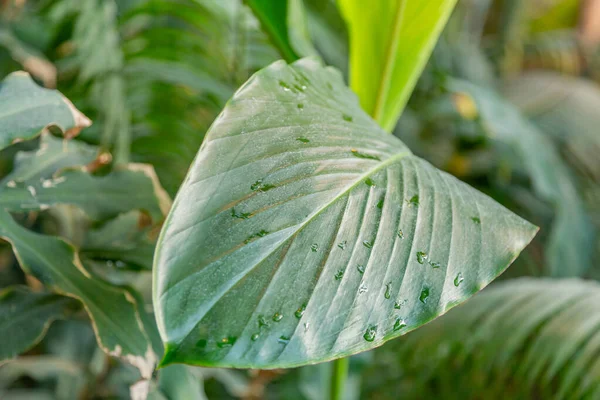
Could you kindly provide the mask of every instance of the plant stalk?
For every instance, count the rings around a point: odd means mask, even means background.
[[[331,375],[330,386],[330,400],[342,400],[343,398],[345,383],[347,378],[348,372],[349,362],[349,358],[341,358],[334,361]]]

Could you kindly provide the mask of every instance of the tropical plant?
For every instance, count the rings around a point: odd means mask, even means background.
[[[400,391],[408,397],[479,398],[596,398],[600,384],[600,369],[596,366],[597,288],[593,280],[538,278],[543,276],[594,278],[600,251],[595,233],[600,223],[600,166],[592,151],[600,146],[595,130],[600,91],[588,78],[559,75],[549,69],[597,78],[595,25],[583,17],[575,36],[577,2],[556,0],[541,13],[528,2],[461,1],[447,0],[376,0],[366,8],[363,1],[265,0],[47,0],[0,2],[0,120],[0,308],[0,330],[7,339],[0,344],[0,393],[2,398],[310,398],[395,398]],[[518,213],[542,227],[541,233],[504,277],[533,275],[537,278],[506,279],[435,321],[430,322],[471,297],[504,272],[539,230]],[[569,52],[569,45],[582,53],[572,57],[586,60],[586,69],[545,62],[552,51]],[[562,31],[557,51],[546,43]]]

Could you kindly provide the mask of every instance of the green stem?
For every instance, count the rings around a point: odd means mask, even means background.
[[[333,365],[330,384],[330,400],[343,400],[343,393],[346,380],[348,374],[349,358],[341,358],[333,361]]]

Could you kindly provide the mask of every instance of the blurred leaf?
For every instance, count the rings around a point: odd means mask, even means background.
[[[202,382],[202,380],[195,376],[190,372],[189,367],[182,365],[173,365],[162,369],[159,373],[158,387],[167,399],[172,400],[182,399],[191,400],[203,400],[208,399],[204,393]]]
[[[598,398],[600,391],[600,363],[597,354],[600,349],[600,314],[598,306],[600,299],[600,288],[596,282],[576,280],[559,280],[522,278],[497,284],[477,295],[465,305],[450,312],[445,316],[410,334],[402,341],[395,342],[381,349],[378,355],[393,354],[394,361],[404,372],[404,378],[395,382],[413,383],[402,388],[407,398],[488,399],[588,399]],[[398,388],[391,387],[387,384],[370,393],[371,398],[386,399],[385,393],[397,393]],[[371,373],[383,375],[394,367],[376,362]]]
[[[546,259],[550,272],[554,276],[580,276],[588,270],[591,264],[592,245],[594,238],[594,231],[570,172],[548,137],[522,115],[517,108],[492,91],[464,81],[453,80],[449,84],[449,89],[455,93],[468,93],[474,99],[478,109],[482,124],[487,130],[489,138],[495,143],[509,146],[519,157],[531,179],[531,183],[537,195],[554,207],[556,215],[545,251]]]
[[[550,72],[532,72],[504,85],[504,92],[511,101],[538,124],[543,131],[550,134],[558,141],[561,149],[567,153],[569,160],[577,166],[583,173],[600,183],[600,160],[596,157],[600,152],[600,136],[597,131],[600,124],[600,87],[591,81]]]
[[[42,339],[51,323],[55,320],[63,318],[78,307],[78,302],[73,299],[53,294],[32,292],[27,287],[15,286],[0,290],[0,335],[3,339],[0,343],[0,361],[13,358],[32,347]]]
[[[230,101],[211,128],[164,225],[155,256],[154,303],[158,325],[167,350],[161,365],[179,362],[201,365],[262,368],[288,367],[328,360],[364,351],[418,327],[471,296],[503,271],[535,234],[536,228],[480,193],[416,157],[396,137],[386,134],[365,114],[337,71],[311,59],[304,59],[291,65],[279,61],[255,74]]]
[[[16,141],[30,139],[36,136],[45,128],[49,126],[55,126],[61,129],[67,137],[76,136],[82,128],[89,126],[91,122],[73,106],[74,105],[57,91],[42,88],[37,85],[26,72],[15,72],[6,77],[0,84],[0,127],[0,150],[10,145]]]
[[[7,182],[4,187],[0,188],[0,206],[13,212],[36,210],[44,210],[56,204],[69,204],[76,205],[92,218],[100,220],[109,218],[134,209],[140,209],[148,212],[155,222],[160,221],[169,209],[170,201],[168,196],[161,187],[151,166],[142,164],[130,164],[121,168],[117,167],[109,175],[98,177],[91,175],[83,169],[68,169],[49,179],[35,181],[28,185],[11,181]]]
[[[102,259],[115,260],[139,268],[151,271],[155,245],[155,240],[152,240],[153,232],[152,228],[145,220],[143,213],[137,211],[133,211],[121,215],[97,228],[89,230],[82,248],[81,253],[87,257]]]
[[[92,275],[82,266],[78,254],[70,244],[56,237],[39,235],[18,225],[6,211],[2,210],[0,214],[0,236],[10,243],[19,262],[24,271],[34,276],[50,289],[81,300],[93,322],[98,342],[104,351],[112,356],[121,357],[139,369],[143,377],[149,378],[154,368],[156,358],[139,317],[135,298],[125,289],[112,286]]]
[[[39,182],[42,179],[49,179],[59,170],[65,168],[87,165],[96,159],[98,149],[95,147],[76,140],[66,140],[57,138],[46,132],[42,132],[39,142],[39,148],[33,151],[22,151],[17,153],[15,157],[14,166],[13,170],[0,181],[0,186],[4,186],[10,181],[21,184],[27,184]]]
[[[312,44],[308,29],[306,15],[303,2],[302,0],[245,0],[261,23],[263,27],[286,61],[292,62],[302,57],[309,56],[317,54]]]
[[[339,6],[347,22],[350,39],[350,86],[359,97],[363,109],[388,132],[392,131],[405,106],[446,22],[454,7],[456,0],[378,0],[370,2],[367,8],[362,0],[338,0]]]

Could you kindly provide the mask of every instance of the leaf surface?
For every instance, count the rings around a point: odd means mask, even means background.
[[[406,104],[447,20],[453,10],[456,0],[377,0],[369,2],[368,7],[363,0],[338,0],[338,4],[347,23],[350,40],[350,86],[359,97],[364,110],[370,115],[388,132],[393,129]]]
[[[50,325],[54,320],[62,318],[78,308],[78,302],[73,299],[55,294],[31,292],[27,287],[16,286],[3,289],[0,293],[0,335],[3,339],[0,343],[0,361],[13,358],[32,347],[42,339]]]
[[[55,126],[59,128],[68,136],[75,136],[81,129],[90,125],[91,121],[76,109],[70,101],[57,91],[43,88],[37,85],[26,72],[16,72],[7,76],[0,84],[0,149],[7,147],[16,140],[24,140],[33,138],[48,126]]]
[[[134,297],[125,289],[112,286],[92,275],[83,266],[75,249],[68,243],[58,238],[34,233],[18,225],[6,210],[0,210],[0,237],[6,240],[10,243],[22,269],[37,278],[48,288],[62,294],[73,297],[81,301],[92,320],[99,345],[107,353],[114,356],[121,357],[138,368],[144,378],[149,378],[154,368],[156,357],[144,329],[137,309],[138,305]]]
[[[365,114],[337,71],[308,58],[291,65],[279,61],[257,73],[236,93],[210,129],[163,228],[155,255],[154,302],[158,325],[167,350],[162,365],[179,362],[202,365],[262,368],[288,367],[334,359],[370,349],[423,324],[474,294],[504,270],[536,233],[536,228],[485,196],[415,156],[399,139],[385,133]]]

